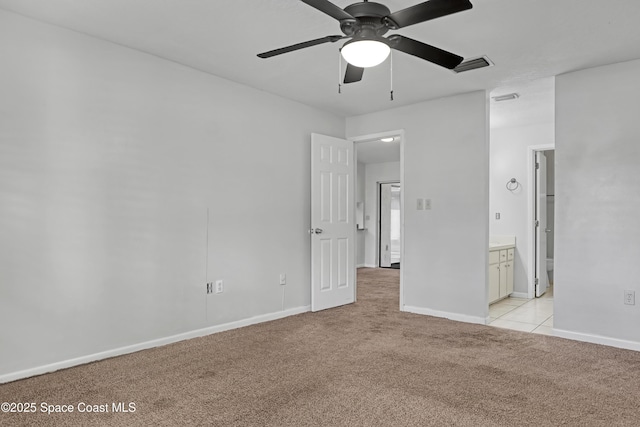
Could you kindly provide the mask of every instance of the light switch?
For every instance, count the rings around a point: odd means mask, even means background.
[[[416,208],[418,210],[424,210],[424,199],[420,198],[417,199]]]

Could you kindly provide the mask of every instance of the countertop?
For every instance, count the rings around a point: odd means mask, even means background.
[[[515,244],[509,243],[490,243],[489,245],[489,249],[490,251],[506,249],[515,248]]]

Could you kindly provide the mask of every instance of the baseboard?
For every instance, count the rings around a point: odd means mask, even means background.
[[[451,320],[463,322],[468,323],[480,324],[484,325],[488,323],[488,318],[477,316],[472,316],[456,313],[447,312],[441,311],[418,307],[404,305],[402,311],[418,314],[450,319]]]
[[[640,342],[624,340],[613,338],[596,335],[575,332],[553,328],[553,335],[559,337],[573,340],[586,342],[631,350],[640,351]]]
[[[357,263],[356,268],[361,268],[366,267],[366,264],[358,264]]]
[[[142,350],[166,345],[181,341],[213,334],[225,331],[283,318],[311,311],[311,306],[302,306],[286,310],[257,316],[228,323],[195,330],[179,334],[101,352],[53,363],[11,373],[0,375],[0,384],[26,378],[80,365],[117,356],[136,352]]]
[[[510,294],[510,297],[518,298],[529,299],[529,296],[527,292],[514,292]]]

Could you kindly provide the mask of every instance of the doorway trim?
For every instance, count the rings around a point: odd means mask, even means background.
[[[347,138],[355,143],[364,142],[379,139],[386,137],[400,136],[400,181],[404,189],[405,181],[404,164],[405,142],[406,144],[405,132],[402,128],[397,130],[393,130],[357,136],[349,138]],[[405,260],[405,191],[401,191],[400,199],[401,215],[401,244],[400,246],[401,260]],[[405,269],[401,267],[400,272],[399,303],[399,307],[400,311],[404,311],[405,302],[404,293],[404,273]],[[357,175],[357,154],[354,154],[356,157],[356,177]],[[355,201],[355,192],[352,196]],[[358,151],[354,149],[354,153]],[[355,217],[355,212],[353,214]]]
[[[528,223],[527,230],[529,257],[528,286],[527,297],[531,299],[535,298],[535,287],[536,255],[535,251],[536,239],[534,223],[536,215],[535,211],[536,209],[536,173],[535,164],[536,152],[539,152],[555,150],[555,143],[544,144],[531,146],[528,147],[527,165],[528,173]]]

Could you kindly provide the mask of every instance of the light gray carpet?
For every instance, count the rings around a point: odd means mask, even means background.
[[[0,386],[0,401],[61,404],[135,402],[135,413],[0,414],[1,425],[184,425],[241,426],[562,426],[640,426],[640,353],[557,338],[398,312],[398,269],[361,269],[358,273],[358,303],[317,313],[305,314],[123,356]]]

